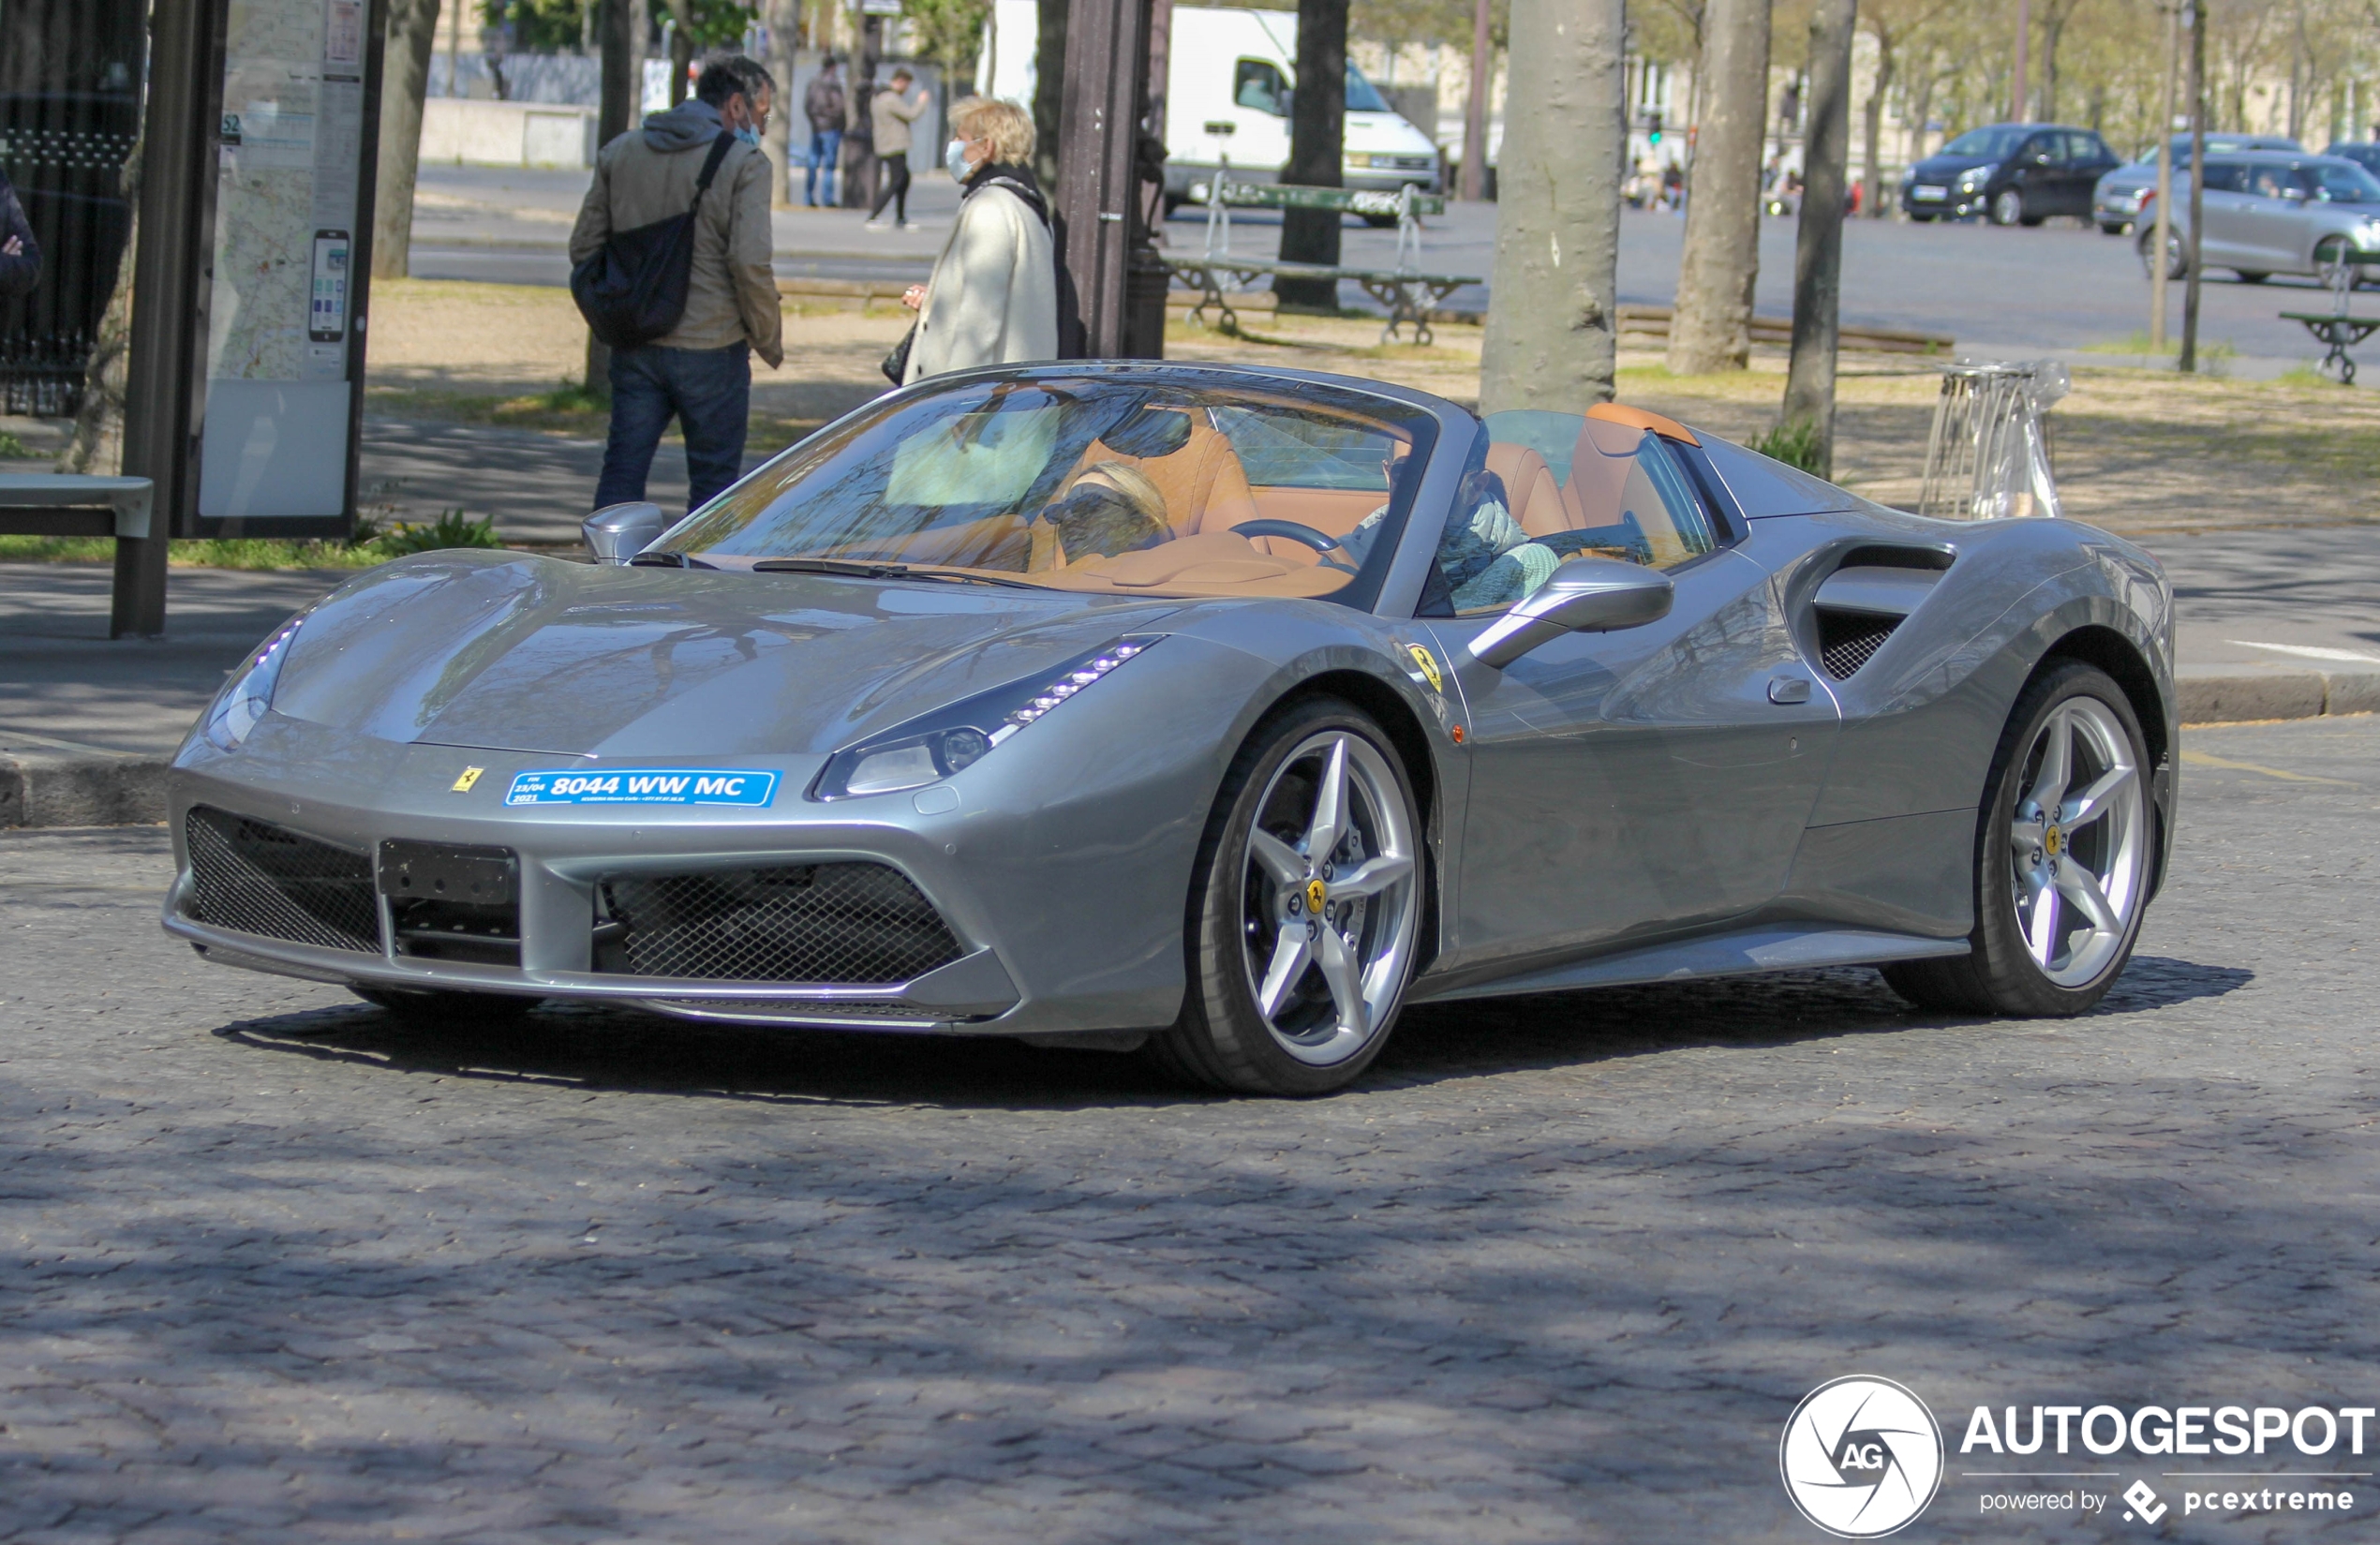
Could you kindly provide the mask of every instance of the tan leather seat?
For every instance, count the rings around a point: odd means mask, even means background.
[[[1510,502],[1510,513],[1529,536],[1541,536],[1574,527],[1578,524],[1562,496],[1562,491],[1542,455],[1528,447],[1507,442],[1491,442],[1486,454],[1486,467],[1502,480]]]
[[[1213,427],[1203,409],[1187,411],[1191,425],[1190,436],[1181,448],[1164,456],[1139,457],[1120,453],[1099,441],[1090,446],[1067,480],[1100,463],[1118,462],[1136,468],[1147,476],[1164,497],[1168,522],[1175,539],[1232,526],[1257,513],[1245,474],[1227,437]]]

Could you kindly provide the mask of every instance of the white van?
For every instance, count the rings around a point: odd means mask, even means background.
[[[1172,13],[1167,105],[1167,203],[1169,211],[1227,158],[1234,177],[1249,182],[1278,182],[1288,158],[1298,18],[1293,11],[1176,7]],[[1350,62],[1346,71],[1342,181],[1346,187],[1393,191],[1408,185],[1436,192],[1442,178],[1437,147],[1395,111]],[[995,0],[979,53],[977,91],[1030,105],[1034,87],[1038,0]]]

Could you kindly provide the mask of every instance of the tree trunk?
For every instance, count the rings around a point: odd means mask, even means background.
[[[1038,31],[1035,58],[1036,79],[1032,107],[1036,139],[1034,171],[1045,190],[1060,186],[1059,149],[1063,112],[1064,59],[1070,0],[1038,0]]]
[[[688,76],[695,55],[695,41],[692,31],[692,0],[667,0],[667,6],[675,24],[670,33],[669,54],[671,68],[668,100],[672,109],[682,104],[688,94]]]
[[[1466,96],[1465,150],[1460,172],[1459,196],[1465,201],[1478,201],[1486,198],[1488,157],[1488,126],[1493,61],[1491,42],[1491,0],[1475,0],[1470,75]]]
[[[1701,375],[1747,368],[1758,255],[1760,175],[1766,111],[1770,11],[1767,0],[1712,0],[1705,13],[1705,42],[1700,74],[1709,81],[1689,175],[1684,249],[1667,356],[1668,368],[1676,375]]]
[[[1296,186],[1336,187],[1342,186],[1348,0],[1300,0],[1295,89],[1292,99],[1290,153],[1282,180]],[[1336,211],[1285,209],[1279,255],[1284,261],[1333,265],[1340,263],[1342,215]],[[1337,282],[1330,279],[1288,279],[1276,276],[1273,287],[1279,310],[1337,313]]]
[[[2206,108],[2206,36],[2208,17],[2207,0],[2191,0],[2191,48],[2188,91],[2192,131],[2190,204],[2185,241],[2187,271],[2185,278],[2183,329],[2177,366],[2181,373],[2194,373],[2200,304],[2202,205],[2205,164]]]
[[[1805,190],[1798,221],[1792,353],[1782,417],[1785,424],[1808,424],[1812,430],[1813,471],[1831,479],[1842,245],[1848,164],[1852,39],[1856,22],[1856,0],[1817,0],[1811,16],[1809,40],[1810,75],[1805,148]]]
[[[599,147],[627,132],[641,97],[641,41],[635,35],[637,9],[633,0],[594,0],[600,56],[600,92],[597,127]],[[589,333],[587,345],[584,388],[592,396],[607,404],[611,398],[608,373],[610,350]]]
[[[117,476],[122,468],[126,394],[128,378],[130,320],[139,233],[138,217],[146,123],[142,123],[119,177],[122,195],[133,215],[111,296],[96,333],[85,368],[83,388],[71,439],[55,465],[57,472]]]
[[[389,0],[383,67],[371,271],[375,278],[402,278],[409,274],[409,237],[429,66],[439,11],[439,0]]]
[[[1889,39],[1882,30],[1877,30],[1878,60],[1872,89],[1864,106],[1864,154],[1867,197],[1864,212],[1867,217],[1880,219],[1886,217],[1890,207],[1883,192],[1881,155],[1882,117],[1887,93],[1894,82],[1896,63]]]
[[[1624,148],[1623,0],[1514,0],[1510,23],[1507,130],[1498,163],[1497,243],[1482,363],[1482,410],[1535,409],[1576,413],[1613,395],[1615,365],[1616,277]],[[1756,107],[1750,120],[1756,137],[1761,114]],[[1764,29],[1767,0],[1758,0]]]
[[[771,163],[771,207],[791,208],[792,169],[803,148],[793,131],[797,104],[790,95],[796,68],[795,50],[800,13],[799,0],[773,0],[766,12],[769,51],[765,63],[778,82],[771,122],[764,137],[764,149]]]

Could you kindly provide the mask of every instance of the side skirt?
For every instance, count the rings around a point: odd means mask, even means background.
[[[1440,988],[1426,979],[1414,984],[1408,1003],[1445,1002],[1614,986],[1970,955],[1968,938],[1939,939],[1865,929],[1790,928],[1770,925],[1659,944],[1489,981]]]

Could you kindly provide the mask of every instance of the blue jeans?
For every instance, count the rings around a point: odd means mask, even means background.
[[[684,438],[690,487],[689,511],[698,508],[739,477],[748,430],[751,375],[748,345],[740,343],[715,349],[687,349],[648,345],[612,352],[608,373],[613,395],[608,439],[594,508],[645,499],[647,475],[661,437],[673,415],[678,420]]]
[[[806,166],[805,187],[805,205],[816,206],[820,201],[818,194],[822,174],[825,186],[825,203],[830,207],[835,204],[835,177],[842,134],[840,130],[813,130]]]

